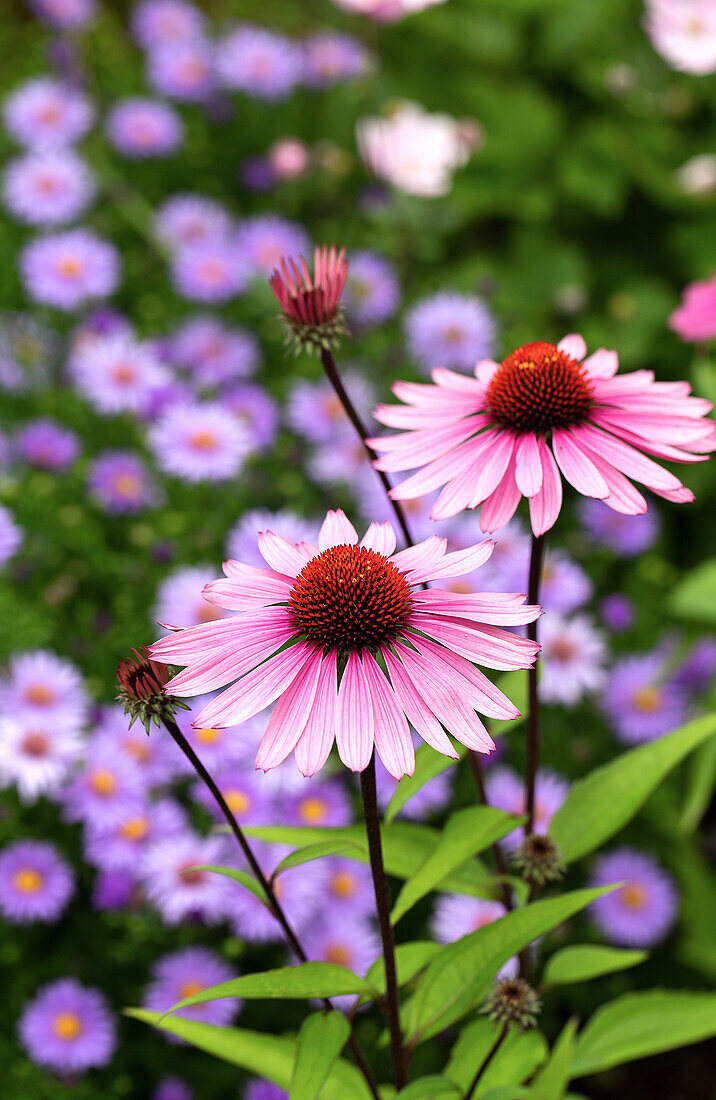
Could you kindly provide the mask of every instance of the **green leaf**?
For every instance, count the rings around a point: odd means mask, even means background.
[[[536,1100],[563,1100],[569,1084],[571,1064],[575,1046],[575,1039],[577,1028],[577,1019],[571,1019],[564,1027],[551,1052],[549,1059],[536,1076],[532,1084],[532,1089],[535,1095]]]
[[[432,941],[415,941],[397,945],[395,949],[395,955],[398,983],[400,987],[413,979],[442,949],[441,945]],[[366,981],[383,993],[385,989],[385,978],[383,958],[382,954],[371,966],[366,975]]]
[[[478,1090],[477,1096],[482,1100],[530,1100],[534,1097],[531,1089],[521,1086],[497,1086],[486,1091]]]
[[[716,737],[700,746],[691,757],[689,764],[685,798],[680,818],[677,827],[681,835],[691,835],[698,827],[711,801],[716,785]]]
[[[550,985],[562,985],[585,981],[607,974],[632,967],[644,961],[649,955],[646,951],[621,949],[598,945],[573,945],[557,951],[548,961],[543,974],[543,983]]]
[[[350,1033],[350,1024],[341,1012],[314,1013],[303,1022],[298,1037],[295,1064],[289,1094],[289,1100],[316,1100],[329,1073],[340,1053]]]
[[[405,776],[398,783],[391,799],[385,812],[385,823],[391,823],[403,807],[411,798],[419,792],[426,783],[455,765],[457,761],[438,752],[426,744],[419,747],[415,754],[415,767],[412,776]],[[459,758],[463,758],[467,750],[462,744],[455,744],[455,748]]]
[[[628,994],[597,1010],[580,1035],[572,1065],[571,1075],[576,1078],[599,1072],[636,1059],[704,1040],[716,1034],[716,993],[657,991]]]
[[[292,852],[279,863],[273,873],[273,878],[290,869],[312,861],[331,856],[342,856],[357,859],[361,859],[362,849],[358,844],[345,841],[325,841],[299,848]]]
[[[235,997],[246,999],[296,999],[326,997],[348,994],[378,996],[378,991],[367,982],[342,966],[322,961],[315,961],[242,976],[203,990],[175,1004],[168,1012],[174,1012],[180,1009],[214,1000]]]
[[[544,1060],[547,1054],[547,1044],[542,1034],[535,1029],[522,1033],[515,1031],[509,1034],[483,1075],[476,1095],[482,1097],[485,1092],[497,1087],[517,1086],[527,1079]],[[483,1015],[464,1026],[452,1050],[445,1071],[446,1076],[455,1081],[464,1092],[468,1087],[495,1044],[498,1034],[493,1023]]]
[[[456,1085],[443,1077],[435,1075],[430,1075],[412,1082],[397,1094],[396,1100],[453,1100],[460,1097],[460,1092]]]
[[[614,760],[590,773],[587,777],[573,784],[566,800],[550,823],[550,834],[558,845],[563,859],[570,862],[592,851],[616,833],[634,816],[668,772],[690,752],[716,732],[716,713],[692,721],[670,735],[622,754]]]
[[[473,856],[513,830],[523,820],[490,807],[477,805],[460,810],[453,814],[444,825],[434,846],[423,863],[406,882],[397,899],[390,918],[395,923],[419,900],[442,882],[445,877]]]
[[[239,883],[253,894],[262,902],[270,908],[269,902],[262,886],[251,873],[238,869],[213,865],[199,865],[195,867],[187,868],[187,870],[207,871],[223,875]]]
[[[716,622],[716,557],[712,557],[688,572],[673,586],[669,600],[669,609],[676,616],[693,620],[712,623]]]
[[[512,912],[484,927],[443,948],[424,973],[414,996],[406,1009],[405,1017],[407,1034],[415,1041],[427,1039],[448,1027],[481,1001],[496,973],[505,962],[537,938],[585,907],[598,897],[612,890],[611,886],[605,889],[580,890],[530,904]]]

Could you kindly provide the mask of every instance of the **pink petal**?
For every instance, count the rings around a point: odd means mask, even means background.
[[[452,517],[469,507],[474,492],[475,472],[473,464],[469,463],[453,477],[447,483],[432,506],[429,515],[430,519],[438,521]]]
[[[222,728],[237,725],[258,713],[281,695],[299,674],[314,651],[314,647],[308,643],[300,642],[275,655],[249,673],[206,706],[192,724],[197,728]]]
[[[587,347],[585,340],[580,334],[571,334],[564,337],[558,344],[557,348],[578,361],[582,361],[586,355]]]
[[[296,746],[295,755],[296,763],[302,774],[310,777],[322,768],[328,757],[335,738],[337,694],[337,663],[335,651],[331,651],[325,657],[321,665],[314,703]]]
[[[429,744],[439,752],[457,760],[458,755],[438,720],[428,706],[402,664],[386,647],[381,651],[389,671],[396,697],[412,725],[425,742]]]
[[[411,575],[414,570],[430,565],[442,559],[445,554],[448,539],[437,535],[432,535],[426,539],[393,555],[390,559],[393,565],[406,575]]]
[[[600,498],[606,497],[610,493],[607,484],[588,455],[579,444],[580,437],[575,429],[573,434],[564,430],[553,430],[553,451],[560,468],[565,477],[576,490],[586,496]]]
[[[401,645],[399,649],[399,654],[405,668],[413,683],[423,696],[430,708],[446,729],[450,733],[468,747],[481,751],[491,751],[494,747],[494,743],[472,707],[466,703],[457,686],[441,675],[438,664],[434,658],[417,654]]]
[[[354,771],[363,771],[370,761],[374,745],[374,718],[370,690],[360,658],[353,650],[349,655],[338,692],[336,712],[336,742],[339,755],[344,764]]]
[[[415,753],[404,712],[399,706],[390,684],[372,656],[367,652],[362,663],[372,699],[375,725],[374,734],[376,750],[388,772],[398,780],[404,775],[412,775],[415,767]]]
[[[394,553],[396,544],[396,536],[392,525],[387,520],[380,524],[373,521],[360,543],[360,547],[365,547],[383,555],[388,558]]]
[[[481,435],[462,443],[448,453],[428,463],[421,469],[393,488],[390,494],[392,499],[409,499],[424,495],[466,471],[471,471],[485,445],[489,445],[490,440],[485,444]]]
[[[291,581],[272,571],[245,566],[246,573],[241,575],[235,573],[229,578],[220,578],[205,585],[201,595],[209,602],[229,610],[242,611],[257,607],[257,605],[284,602],[288,599],[292,586]]]
[[[319,532],[319,550],[323,551],[331,547],[347,544],[354,545],[358,542],[357,532],[342,510],[329,510]]]
[[[270,531],[259,532],[258,539],[258,548],[263,558],[271,568],[284,575],[294,579],[311,559],[315,555],[306,549],[293,544]]]
[[[409,432],[397,437],[390,437],[393,442],[391,446],[383,445],[380,449],[388,452],[374,462],[374,468],[389,472],[421,467],[475,434],[477,426],[467,421],[457,424],[451,423],[440,429],[431,429]]]
[[[490,718],[501,720],[510,720],[519,716],[519,712],[503,694],[470,662],[441,645],[424,639],[419,639],[414,642],[418,651],[432,657],[436,661],[434,673],[438,678],[451,680],[453,684],[474,709]]]
[[[513,516],[521,499],[521,494],[516,484],[514,475],[515,461],[514,454],[501,482],[491,495],[482,503],[480,515],[480,527],[482,531],[489,532],[495,531],[506,524]]]
[[[479,360],[474,369],[475,376],[481,383],[488,384],[491,380],[495,372],[499,369],[499,365],[496,361],[489,359]]]
[[[295,628],[283,626],[283,628],[249,629],[241,639],[220,649],[212,649],[199,658],[194,657],[188,667],[174,677],[167,686],[173,693],[181,696],[201,694],[235,681],[278,651],[295,633]]]
[[[550,450],[541,438],[539,444],[543,470],[543,484],[540,492],[530,499],[529,503],[532,528],[535,535],[539,536],[552,527],[560,512],[562,501],[562,484],[558,468]]]
[[[594,461],[608,485],[610,492],[605,501],[612,509],[622,514],[632,515],[645,513],[647,509],[647,502],[626,477],[617,470],[598,454],[594,453]]]
[[[540,607],[526,604],[524,595],[495,593],[486,593],[464,594],[435,589],[425,592],[417,592],[412,595],[416,606],[415,614],[429,614],[433,613],[474,620],[479,626],[484,624],[508,626],[522,625],[539,617]]]
[[[515,451],[515,480],[518,488],[525,497],[532,497],[539,491],[542,485],[543,475],[537,438],[534,433],[529,432],[519,437]]]
[[[294,748],[308,719],[316,692],[322,660],[322,651],[317,649],[304,665],[299,674],[279,698],[270,717],[265,733],[259,746],[255,762],[256,769],[268,770],[279,765]]]
[[[616,351],[600,348],[584,360],[582,364],[587,374],[590,379],[608,379],[614,376],[618,369],[618,357]]]
[[[437,562],[415,569],[410,575],[410,584],[416,584],[438,579],[460,576],[475,570],[484,564],[492,555],[495,543],[489,539],[468,548],[446,554]]]
[[[476,507],[492,494],[504,477],[510,464],[516,442],[516,438],[511,431],[500,431],[495,433],[484,433],[483,440],[491,435],[489,450],[482,449],[479,456],[481,461],[476,471],[473,494],[470,503],[470,507]]]
[[[482,381],[468,375],[455,371],[443,368],[436,368],[431,371],[431,378],[437,386],[458,391],[479,398],[484,398],[485,386]]]
[[[159,640],[149,647],[152,656],[165,663],[187,664],[197,657],[201,658],[230,646],[240,647],[251,638],[254,631],[266,628],[290,628],[290,622],[286,608],[271,607],[257,609],[221,620],[204,623],[188,628],[181,628],[171,635]]]
[[[681,486],[680,488],[668,490],[658,489],[652,487],[652,491],[657,495],[673,503],[692,503],[695,498],[694,493],[688,488]]]
[[[677,490],[681,488],[681,482],[671,473],[627,443],[599,429],[586,425],[579,430],[579,436],[593,452],[597,453],[606,461],[628,477],[636,480],[655,490]]]
[[[528,667],[534,662],[534,655],[539,648],[536,644],[496,626],[484,625],[477,627],[457,619],[452,620],[447,616],[415,616],[411,621],[415,621],[423,633],[469,660],[489,668],[505,671]]]

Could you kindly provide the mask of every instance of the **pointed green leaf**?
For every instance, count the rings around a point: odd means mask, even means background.
[[[398,983],[401,987],[414,978],[442,949],[441,945],[432,941],[415,941],[397,945],[395,949],[395,955]],[[385,990],[385,975],[382,954],[371,966],[366,975],[366,981],[378,989],[382,994]]]
[[[435,1075],[431,1075],[412,1082],[397,1094],[396,1100],[459,1100],[460,1092],[456,1085],[442,1077]]]
[[[549,1059],[536,1076],[532,1084],[532,1090],[535,1095],[535,1100],[563,1100],[567,1090],[571,1074],[570,1069],[575,1046],[575,1037],[577,1029],[577,1019],[571,1019],[565,1026],[559,1036],[551,1052]]]
[[[522,1033],[515,1031],[510,1033],[483,1074],[476,1096],[481,1098],[485,1092],[497,1087],[516,1087],[526,1080],[544,1060],[547,1054],[547,1044],[542,1034],[535,1029]],[[456,1082],[464,1093],[494,1046],[499,1033],[492,1022],[484,1016],[480,1016],[463,1027],[452,1050],[444,1074]]]
[[[340,1012],[311,1014],[302,1024],[298,1037],[295,1064],[289,1094],[289,1100],[316,1100],[329,1073],[347,1040],[351,1028],[346,1017]]]
[[[229,878],[239,883],[245,888],[255,895],[259,900],[269,907],[269,903],[263,888],[251,873],[238,869],[213,865],[198,865],[187,869],[188,870],[206,871],[219,874]]]
[[[709,622],[716,622],[716,556],[702,562],[683,576],[672,589],[669,599],[670,611],[678,617]]]
[[[533,1096],[531,1089],[523,1086],[498,1086],[489,1089],[486,1091],[478,1090],[477,1096],[482,1100],[532,1100]]]
[[[574,945],[562,949],[551,956],[546,965],[543,976],[543,983],[550,985],[560,985],[586,981],[607,974],[632,967],[644,961],[649,956],[646,951],[621,949],[598,945]]]
[[[453,814],[444,825],[434,846],[424,861],[405,883],[394,906],[391,918],[395,924],[417,901],[428,893],[438,887],[445,877],[463,864],[470,858],[513,830],[522,820],[491,807],[477,805],[460,810]]]
[[[599,1072],[633,1060],[701,1041],[716,1034],[716,993],[657,990],[648,992],[628,994],[600,1008],[591,1018],[580,1035],[571,1070],[572,1077],[576,1078]]]
[[[358,844],[340,840],[334,841],[328,840],[296,849],[283,859],[277,866],[273,873],[274,878],[286,871],[306,863],[327,857],[338,856],[347,857],[360,860],[363,850]]]
[[[698,827],[711,802],[716,784],[716,738],[706,742],[695,751],[689,762],[686,790],[682,811],[677,827],[680,834],[686,836],[691,835]]]
[[[550,834],[558,845],[564,860],[570,862],[592,851],[616,833],[635,815],[664,777],[690,752],[716,732],[716,713],[691,722],[669,735],[624,753],[572,785],[566,800],[550,823]]]

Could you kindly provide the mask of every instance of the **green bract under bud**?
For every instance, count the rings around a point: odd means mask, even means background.
[[[488,1015],[497,1024],[504,1025],[509,1028],[516,1027],[523,1031],[536,1026],[541,1006],[539,998],[536,992],[527,981],[521,978],[507,978],[496,981],[480,1012]]]
[[[297,356],[304,350],[312,354],[319,354],[323,350],[330,350],[340,346],[341,338],[348,335],[348,330],[345,326],[343,318],[343,312],[341,307],[329,321],[318,324],[300,324],[282,315],[279,315],[284,329],[284,344],[287,350]]]
[[[166,695],[164,689],[174,672],[167,666],[152,660],[147,647],[132,650],[134,656],[122,661],[118,667],[117,676],[119,691],[116,699],[123,704],[124,712],[131,717],[130,727],[138,718],[148,733],[152,724],[159,726],[167,719],[172,720],[177,709],[189,709],[187,705],[175,697]]]
[[[564,865],[561,861],[558,847],[548,835],[536,834],[532,833],[524,839],[514,855],[514,861],[519,868],[524,880],[532,886],[542,886],[548,882],[557,881],[562,877],[565,869]]]

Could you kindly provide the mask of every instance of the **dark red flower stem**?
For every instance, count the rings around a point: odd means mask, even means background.
[[[483,1076],[488,1067],[496,1055],[507,1036],[509,1030],[507,1025],[504,1025],[496,1041],[487,1056],[481,1064],[465,1094],[464,1100],[472,1100],[472,1099]]]
[[[528,670],[528,702],[525,783],[525,799],[527,820],[525,826],[525,836],[533,832],[534,820],[535,784],[540,752],[540,715],[538,685],[538,658]],[[543,568],[546,545],[546,535],[537,536],[533,535],[531,549],[528,584],[528,604],[538,605],[540,582]],[[538,631],[538,619],[527,625],[527,637],[536,643]]]
[[[344,387],[333,356],[330,350],[323,348],[320,354],[322,365],[331,384],[348,417],[359,435],[371,464],[379,457],[367,443],[368,432]],[[384,471],[376,470],[376,474],[380,479],[407,545],[413,545],[413,539],[404,513],[401,505],[390,497],[391,484]]]
[[[375,893],[377,914],[382,942],[386,984],[385,1011],[390,1037],[395,1086],[399,1092],[408,1083],[408,1061],[402,1034],[399,1010],[398,988],[393,929],[391,924],[389,895],[383,860],[379,813],[377,799],[375,764],[374,753],[367,768],[359,774],[370,861]]]
[[[255,877],[263,889],[271,912],[280,925],[290,948],[301,963],[309,960],[289,923],[276,895],[272,885],[266,877],[257,861],[245,835],[212,777],[206,769],[177,725],[173,720],[165,718],[163,724],[179,748],[184,754],[213,797],[247,860]],[[375,1078],[355,1037],[351,1034],[347,1042],[358,1066],[375,1100],[380,1100]],[[323,998],[323,1004],[328,1011],[334,1007],[328,998]]]

